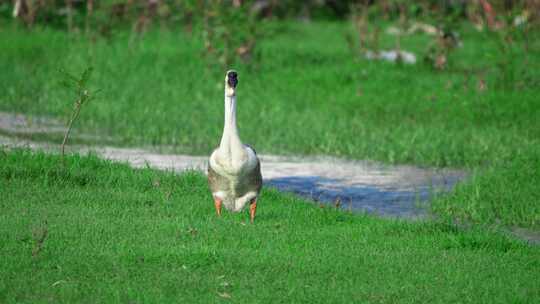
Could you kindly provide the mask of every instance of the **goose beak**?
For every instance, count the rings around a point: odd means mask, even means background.
[[[231,97],[236,95],[235,94],[236,86],[237,86],[238,82],[237,72],[233,70],[229,70],[226,74],[225,81],[225,87],[226,95]]]
[[[228,85],[232,88],[236,88],[236,87],[238,83],[237,74],[236,72],[230,72],[227,76],[227,81]]]

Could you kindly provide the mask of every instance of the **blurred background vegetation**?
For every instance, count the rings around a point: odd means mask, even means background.
[[[430,59],[439,67],[444,66],[447,59],[440,55],[449,51],[457,38],[453,36],[454,31],[464,20],[479,30],[506,31],[518,27],[524,35],[540,22],[540,0],[424,0],[416,1],[394,0],[308,0],[304,1],[288,0],[86,0],[0,0],[0,17],[4,21],[16,19],[29,30],[36,26],[45,26],[64,30],[79,35],[84,34],[95,39],[99,37],[112,38],[119,32],[132,31],[132,40],[152,29],[179,31],[199,35],[204,41],[204,51],[227,66],[238,59],[246,61],[260,55],[256,50],[257,42],[273,30],[264,21],[294,19],[308,22],[312,20],[351,20],[358,31],[358,39],[347,37],[350,45],[358,41],[361,47],[376,48],[380,29],[376,28],[368,33],[370,20],[385,20],[400,25],[394,31],[399,40],[400,33],[421,31],[441,34],[441,39],[430,46],[433,53]]]
[[[537,0],[422,0],[415,1],[395,0],[308,0],[304,1],[288,0],[85,0],[0,0],[0,12],[4,18],[16,17],[29,27],[39,23],[74,30],[94,30],[104,33],[108,33],[117,26],[124,25],[140,31],[152,25],[189,30],[196,24],[203,24],[207,18],[219,18],[225,20],[229,17],[245,14],[257,19],[287,18],[339,20],[347,18],[360,6],[367,8],[371,14],[376,14],[386,19],[394,19],[403,17],[416,18],[444,19],[448,21],[469,20],[478,26],[502,26],[500,15],[504,18],[522,16],[527,21],[538,19],[539,4]]]

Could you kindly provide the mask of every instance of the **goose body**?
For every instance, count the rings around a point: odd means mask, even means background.
[[[242,143],[239,136],[236,124],[236,96],[237,74],[235,71],[228,71],[225,80],[225,117],[223,133],[219,147],[213,151],[209,159],[208,172],[208,183],[214,199],[217,214],[221,216],[221,206],[223,205],[226,209],[234,212],[238,212],[244,209],[249,202],[250,205],[250,212],[251,220],[253,223],[257,201],[262,185],[262,177],[260,167],[260,162],[254,149]]]

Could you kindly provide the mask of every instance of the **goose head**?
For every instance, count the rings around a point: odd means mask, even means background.
[[[234,70],[230,70],[226,72],[225,83],[225,94],[230,97],[235,96],[236,87],[238,83],[237,72]]]

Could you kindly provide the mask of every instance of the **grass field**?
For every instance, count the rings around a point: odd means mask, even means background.
[[[263,153],[292,154],[324,154],[357,159],[371,159],[391,163],[409,163],[419,165],[465,167],[479,173],[472,184],[465,185],[449,199],[434,204],[441,214],[473,221],[540,228],[540,194],[535,190],[540,174],[537,170],[540,156],[540,42],[538,31],[530,34],[528,52],[523,46],[523,39],[516,35],[512,44],[502,45],[496,34],[477,32],[465,26],[460,30],[464,46],[450,54],[450,70],[436,71],[420,61],[432,38],[420,34],[403,37],[401,47],[419,54],[420,63],[413,66],[363,60],[349,49],[345,37],[351,30],[347,24],[316,22],[308,24],[288,22],[270,25],[271,34],[260,42],[261,62],[254,65],[237,64],[240,75],[238,116],[242,138]],[[197,35],[190,36],[181,32],[152,31],[130,44],[128,33],[118,31],[112,40],[98,39],[92,42],[82,36],[46,29],[35,29],[29,32],[10,25],[0,28],[0,70],[10,72],[0,74],[0,110],[53,116],[67,121],[71,111],[74,95],[59,85],[63,77],[58,71],[61,67],[77,75],[90,65],[95,71],[89,87],[102,89],[98,98],[85,107],[76,128],[81,132],[99,136],[108,144],[125,145],[164,145],[179,153],[208,154],[218,143],[223,122],[222,83],[224,69],[203,59],[201,53],[202,43]],[[381,35],[381,48],[391,48],[395,42],[393,36]],[[480,80],[485,80],[487,91],[478,90]]]
[[[261,43],[261,63],[256,67],[236,64],[240,77],[238,114],[242,137],[265,153],[326,154],[355,158],[441,166],[476,166],[509,159],[537,144],[540,137],[540,101],[537,97],[540,83],[540,39],[533,40],[527,54],[517,42],[509,55],[503,55],[491,35],[472,31],[463,31],[463,47],[452,54],[453,70],[439,73],[422,63],[412,66],[362,60],[348,48],[344,35],[350,30],[347,25],[338,23],[286,24]],[[103,90],[98,99],[85,109],[79,127],[86,132],[114,136],[120,144],[141,145],[145,144],[172,145],[180,152],[206,154],[217,145],[223,122],[223,67],[208,64],[201,56],[202,45],[198,36],[190,37],[180,32],[151,32],[129,46],[129,34],[120,33],[112,40],[99,39],[93,44],[85,38],[45,29],[28,32],[4,28],[0,33],[3,42],[0,69],[11,72],[0,75],[0,109],[35,114],[50,114],[68,120],[74,96],[58,84],[63,77],[57,70],[63,68],[76,74],[93,65],[95,72],[91,86]],[[422,55],[431,37],[420,35],[403,38],[403,48]],[[505,71],[514,78],[516,89],[499,88],[502,71],[498,65],[512,59]],[[479,78],[485,78],[489,90],[480,93],[477,89]],[[382,47],[393,45],[393,37],[383,35]],[[461,72],[466,69],[483,71],[482,76]]]
[[[520,36],[504,47],[494,33],[477,32],[464,26],[460,30],[464,45],[450,54],[450,69],[437,72],[420,60],[432,38],[420,34],[402,37],[402,47],[421,56],[417,65],[401,65],[363,60],[348,47],[345,37],[350,30],[348,24],[332,22],[293,23],[268,23],[271,33],[260,42],[261,61],[255,65],[235,64],[239,74],[239,125],[242,138],[263,153],[314,155],[318,154],[424,166],[459,167],[472,171],[472,177],[449,195],[433,201],[433,209],[440,217],[434,221],[412,222],[383,219],[326,208],[321,209],[308,202],[264,188],[256,224],[250,226],[247,214],[228,214],[216,219],[204,176],[193,172],[180,175],[147,169],[139,170],[89,157],[69,156],[64,167],[57,156],[0,149],[0,303],[62,302],[279,302],[340,303],[344,302],[535,303],[540,297],[540,248],[506,236],[497,228],[516,226],[540,230],[540,98],[540,33],[532,31],[527,52]],[[202,58],[200,38],[180,32],[152,31],[130,43],[129,33],[117,31],[112,39],[89,40],[83,36],[37,27],[28,32],[10,24],[0,24],[0,72],[0,98],[0,111],[52,116],[67,122],[75,96],[60,86],[61,67],[77,75],[90,65],[95,69],[89,87],[101,90],[99,97],[84,107],[75,131],[104,138],[95,144],[165,147],[179,153],[208,155],[218,143],[223,125],[223,68]],[[381,47],[393,48],[395,38],[382,34]],[[59,137],[38,135],[32,139],[61,141]],[[478,89],[482,80],[488,89]]]
[[[216,218],[204,176],[197,173],[175,174],[147,169],[135,170],[123,165],[109,163],[93,157],[70,156],[62,167],[59,157],[37,153],[4,150],[0,155],[0,185],[2,192],[0,203],[0,303],[43,303],[120,302],[131,303],[176,302],[199,303],[219,302],[254,303],[262,302],[313,303],[369,302],[380,303],[482,303],[534,303],[540,296],[540,249],[483,229],[460,229],[442,222],[405,222],[352,214],[331,208],[317,208],[305,201],[267,189],[263,191],[258,216],[254,225],[249,224],[247,213],[237,214],[225,213],[223,218]]]

